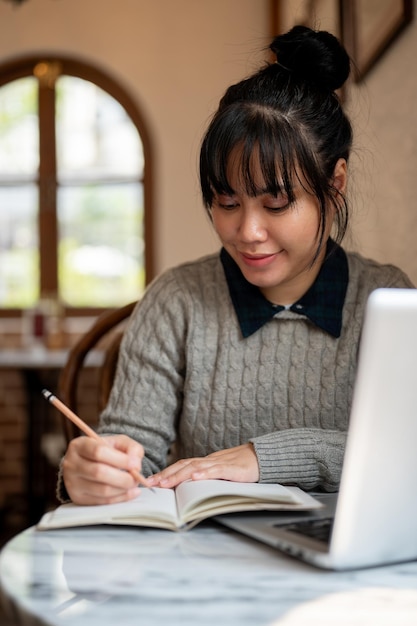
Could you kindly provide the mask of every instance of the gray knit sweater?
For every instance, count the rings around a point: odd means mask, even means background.
[[[260,482],[276,482],[299,485],[303,489],[323,488],[330,491],[338,489],[357,362],[358,346],[367,296],[377,287],[413,287],[407,277],[396,267],[380,264],[348,252],[349,282],[343,313],[343,326],[340,338],[335,338],[315,326],[305,318],[289,311],[282,311],[251,336],[243,340],[229,293],[223,269],[218,253],[180,266],[164,273],[151,284],[132,317],[122,343],[115,382],[108,405],[101,417],[100,433],[124,433],[144,444],[146,454],[142,471],[148,475],[165,467],[168,451],[175,441],[178,458],[200,456],[251,441],[254,445],[260,467]]]

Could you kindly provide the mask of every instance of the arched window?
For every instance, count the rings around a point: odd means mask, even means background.
[[[103,308],[119,306],[139,297],[152,275],[151,224],[151,151],[147,132],[138,108],[124,89],[101,71],[75,59],[53,57],[19,59],[0,68],[0,312],[11,314],[32,307],[42,298],[59,300],[66,310],[76,314],[97,312]]]

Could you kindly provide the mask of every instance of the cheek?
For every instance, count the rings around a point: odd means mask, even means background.
[[[229,236],[232,230],[230,220],[227,220],[225,216],[217,211],[213,210],[212,213],[212,221],[213,227],[220,239],[224,239],[225,237]]]
[[[293,214],[292,231],[299,234],[297,236],[305,242],[310,241],[313,245],[316,241],[319,229],[319,212],[317,207],[308,206],[303,210],[298,211]]]

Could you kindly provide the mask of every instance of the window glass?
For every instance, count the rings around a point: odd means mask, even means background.
[[[87,306],[92,300],[98,306],[119,306],[127,301],[137,299],[144,288],[145,280],[143,254],[143,201],[142,184],[119,184],[70,186],[60,187],[58,198],[58,221],[60,236],[58,260],[61,295],[64,302],[73,306]]]
[[[38,201],[37,186],[28,184],[17,187],[13,186],[0,186],[0,303],[5,308],[31,307],[36,303],[39,297],[38,243],[37,214]]]
[[[12,80],[0,86],[0,309],[32,308],[47,293],[67,306],[82,309],[120,306],[141,296],[145,287],[144,176],[144,148],[138,128],[121,104],[126,96],[120,93],[120,102],[93,82],[72,75],[71,69],[65,74],[65,61],[34,60],[27,67],[27,77]],[[134,111],[131,102],[127,108]]]
[[[144,287],[143,230],[143,192],[142,188],[143,160],[142,146],[138,132],[123,108],[114,98],[89,81],[69,76],[61,76],[56,85],[56,125],[58,196],[58,270],[61,298],[67,304],[73,306],[87,306],[93,302],[95,306],[119,306],[126,301],[137,299]]]
[[[0,88],[0,303],[3,308],[30,307],[37,301],[39,296],[38,241],[38,192],[36,182],[39,163],[39,140],[37,98],[37,80],[31,76],[13,81]]]
[[[91,82],[70,76],[61,76],[56,85],[57,101],[56,125],[57,147],[58,179],[63,182],[76,178],[129,177],[142,178],[143,170],[143,155],[142,146],[138,132],[123,108],[116,100]]]
[[[14,81],[1,87],[0,92],[0,181],[4,182],[7,177],[29,177],[34,179],[39,165],[39,145],[37,99],[37,80],[32,77],[25,77]]]

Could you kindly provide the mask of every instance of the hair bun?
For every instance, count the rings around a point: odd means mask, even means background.
[[[327,31],[315,31],[302,25],[294,27],[288,32],[275,38],[269,47],[276,56],[277,62],[280,66],[291,72],[297,80],[313,84],[322,89],[333,91],[342,86],[349,76],[350,68],[350,60],[346,51],[337,38]]]

